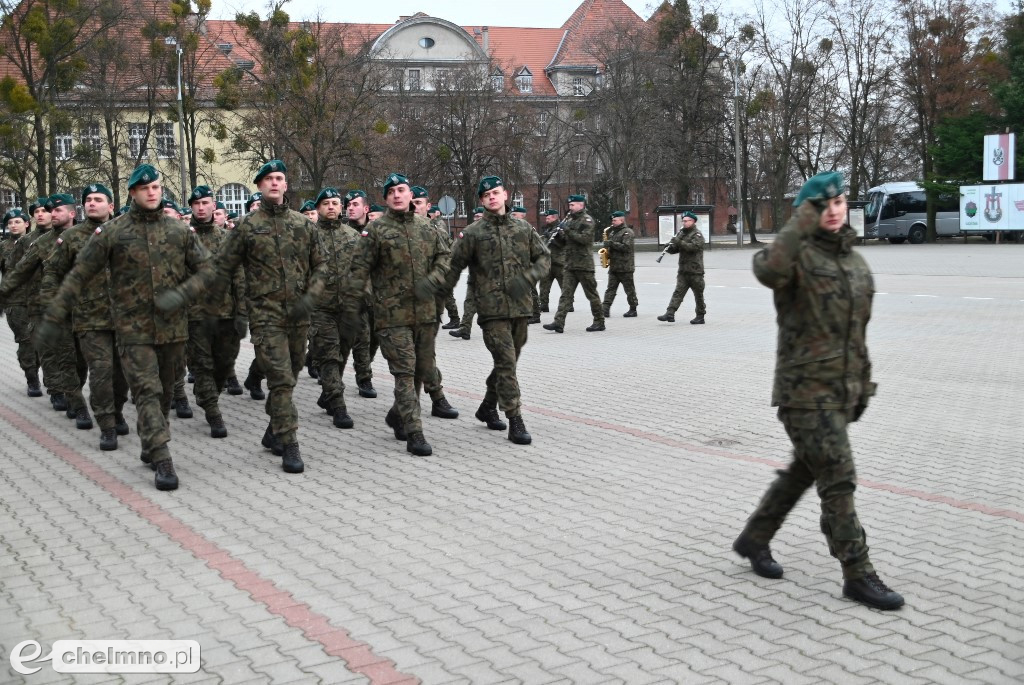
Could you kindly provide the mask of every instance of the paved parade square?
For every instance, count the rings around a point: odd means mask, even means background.
[[[303,370],[295,394],[306,473],[289,476],[259,441],[267,422],[262,402],[225,395],[220,400],[229,436],[214,441],[200,412],[191,420],[172,418],[170,447],[182,486],[172,493],[154,490],[153,473],[140,462],[133,406],[125,407],[132,432],[115,452],[98,451],[98,429],[80,431],[43,398],[28,399],[6,320],[0,328],[0,629],[3,683],[141,682],[248,683],[787,683],[1021,683],[1024,675],[1024,246],[955,242],[936,245],[870,245],[860,249],[875,273],[877,294],[867,336],[879,392],[850,434],[859,476],[857,504],[879,576],[907,599],[901,611],[879,612],[843,599],[840,565],[827,554],[813,491],[802,500],[772,544],[785,578],[758,578],[729,547],[775,473],[789,461],[789,442],[770,404],[776,330],[771,295],[750,273],[752,250],[720,246],[706,251],[708,324],[691,327],[692,295],[683,303],[675,324],[657,322],[675,287],[676,257],[656,265],[654,252],[636,253],[640,317],[624,320],[625,294],[619,293],[604,332],[586,333],[591,317],[581,290],[561,336],[533,326],[518,369],[526,420],[534,444],[519,447],[473,418],[492,362],[476,326],[469,342],[439,333],[436,355],[448,398],[462,413],[454,422],[424,416],[433,457],[414,458],[383,423],[394,386],[379,353],[374,368],[378,399],[360,399],[349,367],[345,398],[356,428],[339,431],[316,405],[320,387]],[[19,642],[36,641],[46,655],[56,640],[196,640],[202,648],[200,669],[189,675],[67,675],[41,661],[31,676],[13,671],[9,655]],[[242,378],[254,352],[246,341],[236,367]],[[461,309],[465,277],[456,292]]]

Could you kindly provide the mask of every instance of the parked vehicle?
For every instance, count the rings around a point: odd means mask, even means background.
[[[898,244],[907,241],[914,244],[924,243],[927,235],[927,214],[926,193],[917,182],[890,182],[868,189],[868,204],[865,208],[865,238],[887,239],[891,243]],[[936,217],[936,235],[940,237],[960,236],[960,199],[958,194],[950,193],[937,196]]]

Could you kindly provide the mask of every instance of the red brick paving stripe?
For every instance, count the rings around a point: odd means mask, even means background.
[[[327,654],[344,660],[349,670],[367,677],[373,685],[411,685],[420,682],[418,678],[398,671],[392,661],[376,655],[366,643],[353,639],[346,630],[331,625],[326,617],[316,612],[307,604],[297,600],[288,592],[280,589],[271,581],[264,578],[167,511],[103,469],[94,461],[62,443],[53,435],[4,406],[0,406],[0,417],[73,467],[146,520],[161,529],[166,535],[237,587],[265,606],[270,613],[280,616],[290,626],[299,630],[310,640],[321,644]]]
[[[553,418],[572,422],[627,435],[658,444],[735,461],[767,465],[777,469],[785,469],[789,464],[772,459],[747,455],[685,442],[670,437],[631,427],[575,415],[556,410],[540,407],[523,405],[524,410]],[[999,508],[915,489],[874,481],[858,480],[858,486],[931,502],[944,504],[951,507],[1024,523],[1024,512],[1003,508]],[[447,392],[474,400],[482,400],[483,396],[479,394],[446,387]]]

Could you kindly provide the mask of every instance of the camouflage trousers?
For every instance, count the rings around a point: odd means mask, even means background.
[[[704,297],[705,284],[704,275],[692,273],[677,272],[677,283],[666,312],[674,314],[683,301],[688,291],[692,289],[696,303],[695,313],[699,316],[706,315],[706,307]]]
[[[585,294],[590,304],[593,317],[595,322],[604,322],[602,304],[599,296],[594,272],[566,269],[563,274],[562,281],[562,291],[557,311],[553,322],[559,326],[563,326],[569,309],[573,304],[577,285],[582,285]]]
[[[620,283],[625,291],[627,302],[631,309],[638,307],[638,300],[634,283],[634,272],[618,272],[610,271],[608,275],[608,284],[605,291],[603,302],[603,306],[607,308],[611,307],[617,294]]]
[[[249,367],[248,374],[248,378],[250,378],[261,383],[267,378],[260,368],[258,361],[258,359],[254,358]]]
[[[459,311],[453,292],[449,292],[446,296],[437,296],[438,312],[439,320],[446,311],[451,321],[460,321]]]
[[[318,371],[323,390],[323,395],[328,407],[332,410],[345,407],[343,374],[355,339],[360,331],[351,331],[343,329],[341,312],[315,310],[312,314],[309,332],[314,363]]]
[[[305,363],[306,346],[308,333],[308,324],[286,328],[266,327],[253,331],[251,337],[259,367],[266,376],[268,387],[268,396],[266,402],[266,413],[270,416],[271,430],[284,444],[297,443],[298,415],[292,399],[293,391],[298,375]]]
[[[540,300],[538,292],[538,287],[536,283],[532,288],[532,313],[534,317],[539,317],[541,313]]]
[[[117,345],[123,370],[134,398],[137,415],[137,430],[142,446],[142,453],[152,455],[154,462],[170,458],[170,452],[165,448],[170,439],[168,416],[176,380],[180,378],[184,363],[185,341],[158,345]]]
[[[196,402],[204,411],[207,420],[221,415],[219,407],[219,398],[227,380],[234,372],[234,362],[240,349],[240,340],[235,329],[233,319],[217,319],[209,321],[189,321],[188,327],[189,335],[186,351],[188,365],[195,379],[193,390]]]
[[[77,333],[79,347],[88,367],[89,402],[101,430],[111,429],[115,427],[117,417],[121,413],[128,396],[128,385],[117,349],[115,333],[111,330],[88,330]]]
[[[409,326],[393,327],[377,331],[380,343],[380,349],[389,365],[389,369],[395,380],[395,398],[394,407],[399,414],[407,432],[422,432],[422,427],[418,394],[420,386],[438,382],[435,360],[435,346],[437,323]]]
[[[848,417],[844,410],[811,410],[780,408],[778,414],[793,445],[793,460],[786,470],[778,472],[778,477],[767,491],[746,525],[746,532],[755,543],[768,544],[801,496],[813,483],[816,487],[821,505],[820,527],[827,541],[830,553],[840,561],[845,579],[860,578],[874,571],[869,559],[866,535],[855,512],[854,495],[856,484],[855,467],[847,433]]]
[[[27,307],[23,305],[18,305],[7,308],[4,312],[17,344],[17,357],[19,365],[26,375],[26,380],[38,380],[39,360],[35,347],[32,342],[30,320]]]
[[[484,403],[493,407],[496,403],[508,418],[520,415],[520,390],[516,374],[517,361],[527,340],[528,319],[523,317],[511,319],[496,319],[481,323],[485,345],[492,355],[494,366],[486,381],[486,390]]]
[[[176,401],[184,399],[188,400],[185,388],[186,382],[185,378],[187,371],[187,351],[182,359],[181,370],[173,386],[173,400]]]
[[[550,270],[539,282],[539,303],[546,308],[549,304],[551,286],[556,280],[561,290],[563,286],[563,265],[552,262]]]
[[[372,306],[365,302],[360,314],[363,321],[363,325],[353,345],[352,352],[354,369],[357,383],[372,380],[372,362],[378,348],[379,342],[375,329]]]
[[[70,409],[75,410],[86,407],[82,389],[88,374],[88,366],[78,347],[70,319],[62,324],[60,336],[56,340],[37,349],[48,394],[63,394],[67,397]],[[38,326],[38,319],[34,323]]]
[[[477,313],[477,306],[474,286],[467,284],[466,296],[464,301],[463,314],[460,324],[460,329],[468,330],[472,329],[473,321]]]

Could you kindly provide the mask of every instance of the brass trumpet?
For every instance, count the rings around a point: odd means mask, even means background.
[[[608,249],[603,246],[598,252],[602,268],[608,268],[610,264],[610,253]],[[610,227],[606,227],[603,232],[603,240],[607,242],[609,235]]]

